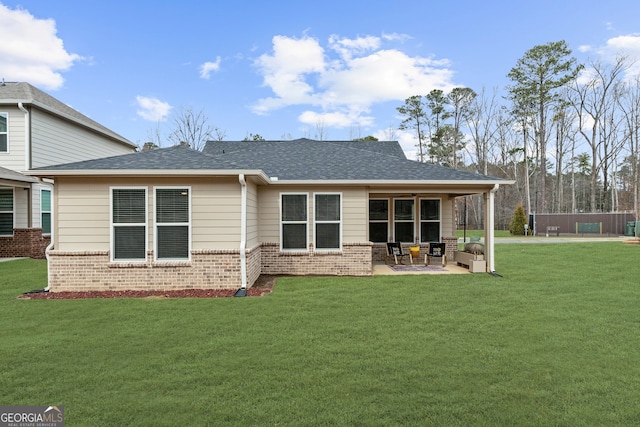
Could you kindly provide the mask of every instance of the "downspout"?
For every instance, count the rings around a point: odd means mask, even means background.
[[[493,274],[495,271],[494,248],[494,239],[495,217],[494,219],[495,211],[494,207],[495,205],[495,193],[498,189],[500,185],[496,184],[494,186],[487,194],[485,204],[486,202],[485,220],[486,218],[485,233],[485,243],[486,251],[488,254],[488,272]]]
[[[247,281],[247,274],[246,251],[247,229],[247,186],[244,174],[239,174],[239,180],[241,187],[241,225],[240,248],[240,267],[242,284],[241,288],[246,295]]]

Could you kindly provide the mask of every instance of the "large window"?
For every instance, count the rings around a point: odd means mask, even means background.
[[[369,200],[369,239],[371,242],[378,243],[387,242],[389,238],[388,236],[389,226],[389,200],[385,199],[375,200],[377,199]]]
[[[156,249],[155,253],[158,260],[180,260],[189,259],[190,255],[190,188],[155,188],[155,199]]]
[[[315,194],[315,248],[319,250],[341,249],[341,194]]]
[[[414,199],[396,199],[394,202],[394,235],[395,241],[412,243],[416,240],[414,239],[415,203]]]
[[[440,200],[434,199],[420,199],[420,228],[421,242],[440,242],[440,229],[441,223],[440,204]]]
[[[41,190],[41,225],[43,234],[51,234],[51,190]]]
[[[113,261],[145,261],[147,249],[146,245],[147,239],[147,192],[146,188],[111,188],[112,224],[112,238],[111,257]]]
[[[281,194],[281,249],[286,250],[307,250],[307,228],[308,224],[307,203],[307,194]]]
[[[14,217],[13,192],[13,188],[4,188],[0,190],[0,236],[9,236],[13,235]]]
[[[0,113],[0,152],[8,152],[8,113]]]

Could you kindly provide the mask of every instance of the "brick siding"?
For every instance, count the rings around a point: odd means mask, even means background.
[[[18,229],[14,229],[14,236],[0,236],[0,257],[27,257],[41,259],[45,259],[45,250],[50,242],[50,236],[43,236],[41,228],[23,228]]]
[[[279,243],[263,243],[262,248],[262,274],[305,275],[365,276],[371,276],[373,271],[372,262],[372,243],[366,242],[364,243],[357,243],[343,244],[342,251],[314,251],[312,245],[308,251],[280,251]]]
[[[140,263],[116,263],[110,262],[108,251],[97,251],[75,252],[52,250],[49,255],[50,270],[49,281],[50,292],[108,290],[167,290],[190,289],[238,289],[241,285],[239,250],[213,250],[193,251],[191,261],[164,262],[154,262],[152,253],[148,253],[148,261]],[[344,245],[342,252],[281,253],[277,244],[264,244],[248,249],[246,253],[247,269],[247,286],[251,287],[261,274],[282,275],[335,275],[372,276],[371,243]]]
[[[49,255],[50,270],[49,283],[51,292],[70,291],[116,290],[167,290],[190,289],[238,289],[242,283],[238,250],[221,250],[193,251],[191,261],[154,262],[152,252],[149,253],[147,262],[139,263],[120,263],[110,262],[108,251],[69,252],[52,250]],[[256,266],[260,259],[260,247],[247,251],[248,287],[252,286],[260,273]]]

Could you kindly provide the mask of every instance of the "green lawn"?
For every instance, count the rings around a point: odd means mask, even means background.
[[[455,236],[459,238],[463,238],[466,232],[467,240],[471,237],[484,237],[484,230],[462,230],[460,229],[455,231]],[[501,237],[499,238],[508,237],[517,237],[510,234],[508,230],[494,230],[494,237]],[[519,237],[524,237],[522,236],[516,236]]]
[[[180,299],[17,300],[19,293],[45,286],[46,266],[43,261],[25,260],[0,263],[0,405],[63,405],[68,426],[470,426],[640,426],[639,386],[640,382],[640,246],[604,241],[600,243],[496,244],[496,267],[502,278],[486,274],[433,276],[381,276],[373,278],[280,278],[272,295],[254,298]]]

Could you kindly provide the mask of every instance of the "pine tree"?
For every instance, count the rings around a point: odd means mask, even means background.
[[[511,235],[521,235],[525,234],[524,226],[527,222],[524,210],[520,203],[516,208],[513,216],[509,226],[509,231]]]

